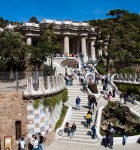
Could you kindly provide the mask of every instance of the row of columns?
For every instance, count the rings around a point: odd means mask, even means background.
[[[81,40],[81,52],[84,56],[84,60],[87,61],[87,50],[86,37],[82,37]],[[70,50],[69,36],[65,36],[64,39],[64,53],[67,53],[69,56]],[[96,60],[95,47],[95,39],[94,37],[91,41],[90,45],[91,49],[90,47],[91,51],[91,58],[92,60]],[[78,50],[77,53],[79,53],[80,47],[80,42],[78,39],[76,42],[76,50]]]
[[[76,48],[76,53],[80,53],[80,42],[81,44],[81,52],[84,56],[84,60],[87,61],[87,56],[88,58],[87,53],[88,49],[87,48],[87,44],[86,37],[81,37],[81,39],[76,41],[76,46],[74,45],[75,43],[73,43],[72,47],[74,51]],[[70,43],[69,36],[67,35],[65,36],[64,37],[64,54],[66,54],[66,52],[69,56],[70,50]],[[91,53],[90,51],[91,55],[91,59],[93,60],[96,60],[95,47],[95,38],[91,38],[90,47]],[[32,43],[32,39],[33,38],[29,37],[27,39],[27,45],[31,45]],[[99,50],[99,55],[102,55],[102,50]]]

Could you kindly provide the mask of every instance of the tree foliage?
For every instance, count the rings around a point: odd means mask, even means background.
[[[34,16],[30,18],[29,22],[32,23],[39,23],[38,19]]]
[[[100,34],[98,41],[99,40],[103,40],[103,44],[102,47],[106,42],[108,44],[107,48],[106,65],[106,72],[109,68],[110,59],[112,59],[116,61],[117,62],[126,63],[130,65],[129,61],[130,62],[132,62],[135,58],[139,57],[138,55],[140,51],[140,25],[139,27],[140,19],[140,15],[133,13],[131,13],[125,10],[115,9],[117,10],[111,10],[107,15],[111,17],[103,20],[92,20],[91,19],[90,24],[95,27],[95,31],[101,31]]]

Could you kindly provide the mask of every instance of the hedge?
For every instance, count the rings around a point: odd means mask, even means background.
[[[139,96],[140,98],[140,85],[135,84],[131,84],[121,83],[114,82],[117,87],[118,87],[119,91],[126,92],[127,92],[128,95],[135,94]]]

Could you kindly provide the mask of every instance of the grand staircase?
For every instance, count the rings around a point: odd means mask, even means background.
[[[85,144],[95,145],[100,143],[95,139],[92,138],[92,134],[91,129],[87,128],[86,123],[86,118],[85,120],[86,113],[87,113],[89,109],[88,108],[88,103],[87,94],[81,91],[82,86],[80,86],[78,81],[76,80],[74,80],[74,82],[73,86],[67,86],[68,91],[69,95],[68,94],[69,98],[68,104],[72,106],[72,113],[71,117],[69,121],[69,122],[71,126],[74,122],[76,124],[77,128],[75,134],[73,138],[67,137],[67,134],[64,134],[61,139],[59,139],[60,141],[69,142]],[[75,100],[78,95],[81,99],[81,105],[80,110],[76,110],[76,107]],[[93,118],[95,119],[96,110],[93,115]],[[91,126],[93,124],[92,122]],[[94,123],[94,119],[93,121]]]

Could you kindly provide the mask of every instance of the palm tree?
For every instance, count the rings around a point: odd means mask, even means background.
[[[19,60],[24,60],[24,57],[26,53],[25,48],[23,48],[25,45],[24,38],[20,33],[11,31],[5,31],[0,34],[0,51],[1,51],[0,53],[2,58],[8,61],[6,62],[10,64],[10,79],[13,79],[14,78],[13,73],[13,65],[16,64],[18,65]]]

